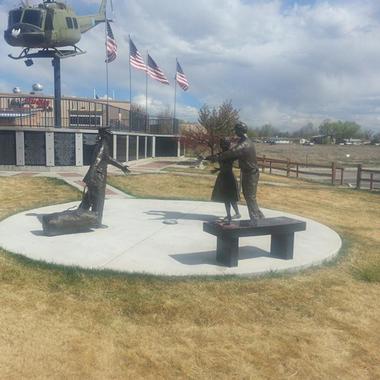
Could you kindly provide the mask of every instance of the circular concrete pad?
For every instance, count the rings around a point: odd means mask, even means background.
[[[240,238],[238,267],[230,268],[219,265],[216,261],[216,237],[202,231],[202,223],[225,215],[224,205],[219,203],[192,201],[154,200],[132,199],[108,199],[105,203],[103,222],[107,227],[90,232],[50,237],[44,236],[40,219],[43,214],[62,211],[70,207],[76,207],[78,203],[51,206],[20,213],[6,219],[0,223],[0,246],[6,250],[24,255],[35,260],[40,260],[50,263],[94,269],[108,269],[127,272],[141,272],[153,274],[177,276],[186,275],[249,275],[267,272],[303,268],[321,263],[337,254],[341,246],[341,240],[338,234],[326,226],[309,219],[277,211],[262,209],[266,217],[285,216],[307,221],[307,231],[295,232],[294,260],[277,259],[269,257],[270,243],[270,236]],[[240,206],[244,219],[248,219],[246,207]]]

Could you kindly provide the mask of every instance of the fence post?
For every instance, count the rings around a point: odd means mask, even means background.
[[[269,166],[270,174],[272,174],[272,161],[270,160],[269,162]]]
[[[297,162],[296,167],[296,178],[299,178],[299,165]]]
[[[373,183],[374,173],[370,173],[370,190],[373,190]]]
[[[362,164],[358,164],[357,171],[357,179],[356,188],[359,189],[360,189],[361,183],[362,165]]]
[[[342,166],[341,171],[340,184],[342,187],[344,180],[344,169]]]
[[[263,155],[262,166],[262,171],[264,174],[265,170],[265,166],[266,162],[265,161],[266,157],[267,156]]]
[[[286,166],[287,173],[287,177],[291,176],[290,175],[290,161],[291,160],[287,159],[287,165],[286,163],[287,167]]]
[[[335,185],[336,173],[336,162],[332,162],[331,169],[332,170],[331,175],[331,184],[334,185]]]

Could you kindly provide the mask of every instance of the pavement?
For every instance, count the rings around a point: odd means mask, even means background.
[[[83,191],[85,185],[82,180],[88,170],[88,166],[81,167],[68,167],[66,170],[64,167],[56,168],[53,170],[48,170],[40,168],[35,168],[34,172],[32,167],[25,167],[25,171],[20,170],[14,171],[0,171],[0,176],[43,177],[50,177],[60,179],[81,191]],[[128,164],[132,174],[145,173],[158,173],[162,169],[172,165],[178,162],[178,158],[169,158],[165,159],[145,159],[137,161],[128,162]],[[106,199],[126,199],[132,197],[123,192],[108,184],[107,183],[106,192]],[[110,165],[108,168],[108,173],[117,174],[123,174],[120,170]]]
[[[306,221],[307,230],[295,233],[294,259],[290,260],[283,260],[270,257],[270,236],[240,238],[239,261],[238,267],[230,268],[222,266],[216,262],[216,237],[203,232],[202,223],[223,217],[225,212],[223,203],[205,202],[135,199],[107,184],[103,223],[108,227],[83,233],[50,237],[44,236],[40,220],[43,214],[62,211],[77,206],[78,202],[41,208],[14,215],[0,222],[0,247],[12,252],[21,254],[34,260],[62,265],[101,270],[105,269],[131,273],[145,273],[168,276],[231,275],[253,276],[269,272],[293,271],[320,264],[331,259],[338,254],[342,243],[338,234],[326,226],[312,220],[274,210],[264,210],[266,217],[285,216]],[[84,184],[82,180],[88,168],[84,167],[41,172],[35,171],[0,172],[0,176],[48,176],[61,179],[82,191]],[[129,164],[132,173],[157,172],[166,167],[174,164],[179,160],[165,159],[153,160],[149,159]],[[242,219],[248,219],[246,207],[241,206]],[[115,168],[110,167],[110,173],[122,173]]]
[[[107,199],[105,204],[103,223],[108,227],[87,232],[50,237],[44,236],[40,220],[43,214],[61,211],[77,206],[79,202],[52,206],[36,209],[14,215],[0,222],[0,246],[9,251],[20,254],[35,260],[56,264],[100,270],[104,269],[132,273],[146,273],[165,276],[234,275],[252,276],[270,272],[293,271],[323,263],[338,254],[342,243],[338,234],[326,226],[312,220],[273,210],[263,210],[266,217],[285,216],[306,221],[307,230],[295,233],[294,257],[291,261],[270,257],[270,236],[250,237],[240,238],[239,267],[230,268],[219,265],[216,261],[216,237],[202,231],[203,222],[214,220],[225,215],[224,204],[209,202],[137,199]],[[248,219],[246,208],[241,207],[243,219]]]

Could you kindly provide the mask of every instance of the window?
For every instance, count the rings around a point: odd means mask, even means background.
[[[78,23],[76,18],[73,18],[73,21],[75,29],[78,29]]]
[[[22,11],[20,10],[12,10],[14,11],[10,11],[9,16],[8,24],[9,28],[15,24],[19,23],[21,19]]]
[[[66,17],[66,20],[67,26],[69,29],[73,29],[73,22],[71,18],[70,17]]]
[[[24,23],[30,24],[39,27],[41,27],[42,19],[42,12],[38,10],[25,10],[24,13],[22,21]]]

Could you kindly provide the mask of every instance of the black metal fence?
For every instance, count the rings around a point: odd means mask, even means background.
[[[179,131],[179,124],[178,119],[174,119],[170,117],[154,117],[138,111],[130,111],[128,102],[122,103],[110,100],[108,104],[105,100],[91,100],[79,98],[67,98],[63,97],[61,103],[61,124],[62,128],[82,129],[95,129],[109,125],[114,130],[130,132],[138,132],[155,134],[178,135]],[[0,95],[0,126],[10,127],[14,126],[51,128],[55,127],[54,110],[54,97],[46,97],[30,94],[22,94],[10,95]]]

